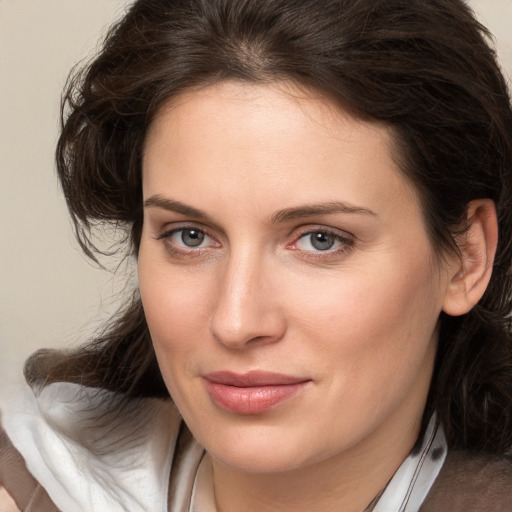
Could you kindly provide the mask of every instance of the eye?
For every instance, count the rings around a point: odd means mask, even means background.
[[[157,238],[159,240],[164,240],[169,248],[172,246],[177,250],[188,250],[201,249],[211,247],[217,247],[220,245],[203,230],[193,227],[182,227],[173,229],[164,233]]]
[[[334,235],[328,233],[320,232],[312,233],[305,235],[299,239],[297,245],[299,249],[306,250],[311,250],[310,247],[316,250],[320,251],[324,251],[332,249],[338,241]]]
[[[202,232],[196,229],[182,229],[173,233],[171,237],[172,241],[177,244],[182,244],[187,247],[197,247],[201,246],[207,237],[204,232]]]
[[[297,238],[292,247],[300,251],[311,252],[336,252],[345,250],[352,246],[353,242],[351,239],[336,232],[328,230],[321,230],[319,229],[314,231],[312,230],[302,234]]]

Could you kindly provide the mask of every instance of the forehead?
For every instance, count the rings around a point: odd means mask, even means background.
[[[292,137],[296,138],[302,130],[310,139],[315,135],[322,135],[328,138],[342,138],[362,142],[371,138],[378,138],[391,147],[394,139],[392,128],[378,121],[364,121],[350,114],[318,91],[301,87],[289,82],[277,82],[265,84],[237,81],[224,81],[215,84],[187,90],[170,99],[159,109],[147,133],[145,149],[154,144],[159,132],[166,130],[168,135],[174,135],[175,142],[186,133],[180,130],[187,127],[190,135],[196,134],[189,142],[197,141],[203,135],[213,135],[227,139],[233,144],[253,145],[258,141],[250,135],[280,134],[283,141]],[[220,133],[216,129],[226,116],[232,121],[223,127],[233,129]],[[173,131],[171,125],[177,126],[181,128]],[[345,130],[340,131],[341,124]]]
[[[372,197],[384,203],[397,196],[413,198],[414,193],[395,162],[393,149],[394,137],[391,129],[381,123],[360,120],[344,111],[320,94],[283,84],[262,85],[236,82],[221,83],[182,93],[161,108],[150,127],[146,140],[143,163],[144,196],[166,193],[181,194],[193,187],[195,200],[208,202],[214,189],[228,198],[248,201],[272,197],[292,207],[291,202],[332,201],[367,202]]]

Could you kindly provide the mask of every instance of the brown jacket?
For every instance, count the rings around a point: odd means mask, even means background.
[[[449,451],[442,469],[421,508],[419,512],[512,512],[512,459],[490,455],[474,454],[463,451]]]
[[[512,460],[488,455],[480,455],[459,451],[449,452],[441,471],[419,512],[512,512]],[[0,428],[0,488],[3,486],[14,500],[16,507],[7,508],[7,494],[0,494],[0,512],[59,512],[44,490],[28,471],[22,457],[12,445],[4,432]]]

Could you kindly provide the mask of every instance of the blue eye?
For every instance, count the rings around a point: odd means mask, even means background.
[[[175,250],[200,249],[211,247],[217,247],[219,244],[203,230],[193,227],[181,227],[168,231],[156,238],[159,240],[164,240],[168,249],[171,250],[173,246]]]
[[[309,235],[311,246],[320,251],[332,249],[335,244],[337,240],[333,235],[325,233],[314,233]]]
[[[175,238],[178,238],[180,242],[184,245],[188,247],[197,247],[201,245],[204,241],[206,237],[205,233],[200,231],[196,229],[182,229],[172,234],[174,235],[172,238],[174,242],[176,242]]]
[[[319,231],[312,231],[305,233],[297,239],[294,245],[295,248],[302,251],[315,252],[324,252],[331,251],[350,246],[352,244],[351,240],[340,235],[327,231],[317,230]]]

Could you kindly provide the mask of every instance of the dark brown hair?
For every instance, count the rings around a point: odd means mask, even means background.
[[[138,0],[108,34],[101,51],[90,65],[72,75],[64,95],[62,132],[57,149],[58,172],[80,245],[92,259],[98,254],[91,236],[98,223],[125,228],[132,252],[137,255],[142,224],[141,158],[146,131],[159,107],[170,98],[189,88],[229,79],[265,83],[284,80],[319,91],[358,117],[386,122],[395,134],[397,155],[403,171],[420,194],[426,225],[434,247],[442,254],[456,248],[457,235],[464,229],[468,202],[478,198],[491,198],[497,205],[500,240],[491,282],[481,302],[470,313],[457,318],[441,314],[439,348],[425,418],[436,410],[452,446],[503,452],[512,445],[512,342],[510,337],[512,237],[512,115],[508,90],[489,42],[491,37],[461,0]],[[67,380],[121,392],[129,399],[140,396],[169,397],[157,365],[140,300],[136,292],[130,304],[89,344],[70,354],[37,352],[25,367],[31,383]]]

